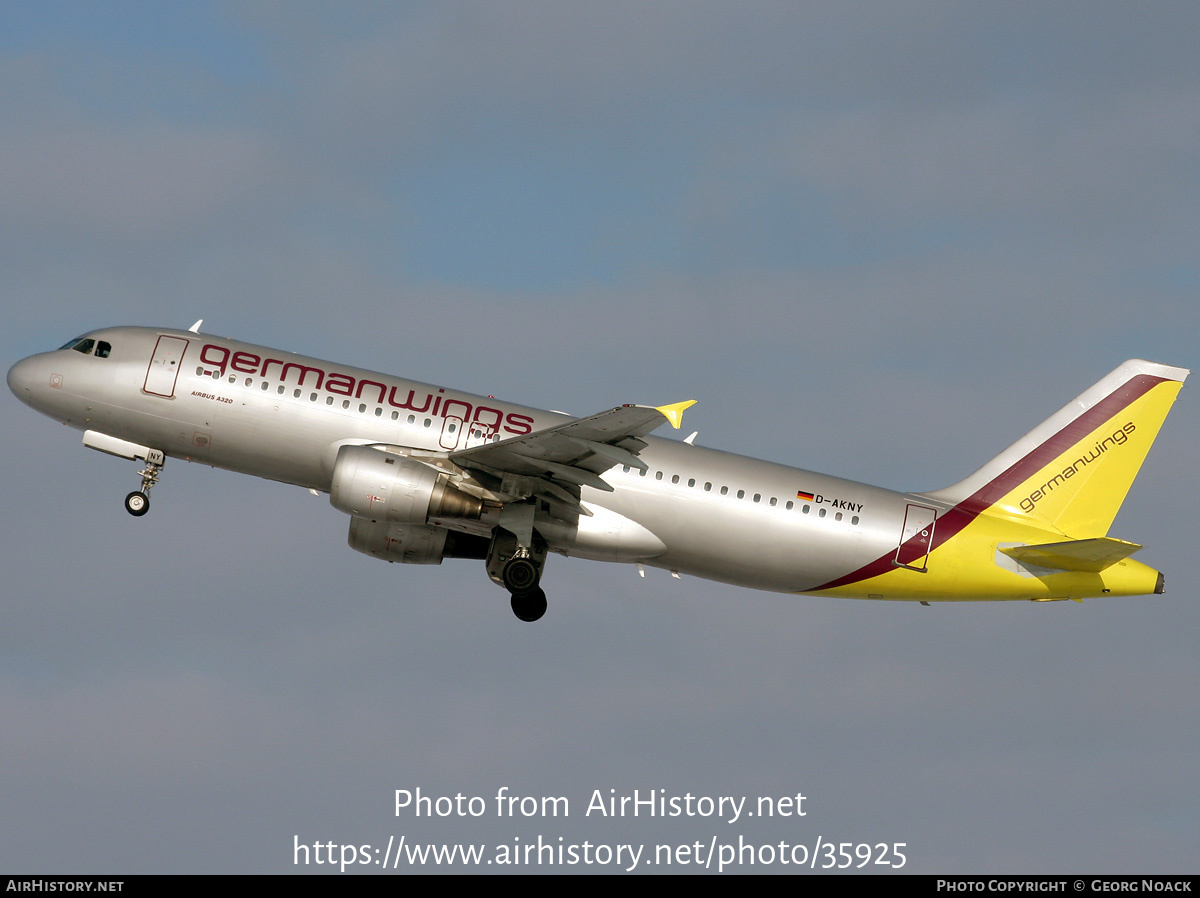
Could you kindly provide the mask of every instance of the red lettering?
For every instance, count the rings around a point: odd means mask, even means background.
[[[533,419],[525,415],[515,413],[511,413],[506,416],[506,420],[508,424],[514,426],[506,426],[504,429],[509,432],[518,435],[527,434],[532,432]]]
[[[411,389],[406,402],[397,402],[395,398],[397,388],[393,386],[389,394],[388,399],[389,404],[399,408],[408,409],[419,413],[423,413],[427,411],[432,400],[432,395],[427,395],[424,405],[418,409],[414,404],[415,392]]]
[[[365,380],[359,382],[357,390],[355,394],[355,398],[362,398],[362,394],[365,387],[370,386],[379,388],[379,398],[375,401],[379,404],[383,404],[386,392],[386,388],[384,384]]]
[[[262,362],[261,374],[264,378],[268,377],[268,369],[270,364],[274,363],[280,365],[281,369],[284,364],[283,360],[274,359],[267,359]]]
[[[300,371],[300,376],[298,382],[299,385],[304,385],[305,379],[310,371],[316,375],[317,381],[315,385],[315,389],[320,389],[325,376],[323,371],[317,368],[288,362],[283,368],[281,374],[281,380],[287,381],[288,369],[296,369]]]
[[[355,379],[347,375],[336,373],[328,374],[325,384],[325,388],[330,392],[346,396],[352,396],[355,384]]]
[[[233,354],[230,366],[235,370],[245,373],[249,373],[253,374],[258,372],[261,360],[259,356],[246,352],[238,351]]]
[[[201,348],[200,359],[202,363],[212,365],[218,369],[223,376],[226,372],[226,368],[230,353],[227,348],[210,344],[206,344]],[[218,359],[209,358],[210,350],[220,355]]]
[[[480,406],[475,409],[474,423],[481,425],[488,433],[493,432],[499,427],[503,417],[502,413],[496,409]],[[485,412],[491,415],[495,418],[490,421],[484,419]]]
[[[263,358],[249,351],[236,351],[214,344],[205,344],[200,350],[200,362],[215,368],[221,376],[232,370],[244,373],[258,373],[264,378],[268,377],[271,364],[279,366],[278,378],[286,382],[290,371],[297,371],[298,385],[305,385],[311,373],[316,379],[314,389],[324,389],[331,393],[362,399],[364,394],[376,388],[379,394],[373,401],[394,407],[445,418],[460,418],[464,422],[469,421],[490,437],[502,427],[508,434],[521,435],[532,433],[535,425],[533,416],[517,413],[504,414],[500,409],[473,405],[467,401],[443,397],[445,388],[439,388],[437,394],[425,393],[421,406],[416,404],[416,390],[409,388],[407,398],[397,399],[398,386],[370,380],[358,380],[344,373],[328,373],[319,367],[273,358]],[[1128,434],[1135,429],[1131,424],[1122,429]]]

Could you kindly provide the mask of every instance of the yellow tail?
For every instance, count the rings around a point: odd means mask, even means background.
[[[1010,516],[1075,539],[1105,537],[1189,371],[1142,360],[1129,360],[965,480],[945,489],[926,494],[931,498],[992,515]]]

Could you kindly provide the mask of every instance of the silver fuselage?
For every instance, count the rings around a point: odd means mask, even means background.
[[[35,355],[15,364],[7,376],[11,390],[28,406],[73,427],[160,449],[167,455],[328,493],[339,448],[352,444],[384,444],[443,454],[480,442],[519,436],[571,420],[563,415],[206,334],[123,326],[87,334],[110,347],[105,357],[64,349]],[[810,592],[897,549],[911,502],[934,506],[932,500],[667,439],[646,437],[647,447],[638,454],[648,471],[616,465],[602,475],[612,493],[583,486],[580,500],[597,514],[546,536],[552,551],[602,560],[633,562],[743,586],[782,592]]]

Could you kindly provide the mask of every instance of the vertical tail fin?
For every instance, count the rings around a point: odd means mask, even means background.
[[[1129,360],[963,481],[926,496],[977,513],[987,510],[1024,518],[1077,539],[1105,536],[1189,371],[1142,360]]]

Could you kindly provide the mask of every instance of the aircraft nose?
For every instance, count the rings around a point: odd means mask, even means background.
[[[26,358],[15,363],[9,370],[7,374],[7,384],[12,393],[23,402],[29,403],[32,395],[35,372],[34,373],[35,363],[33,358]]]

